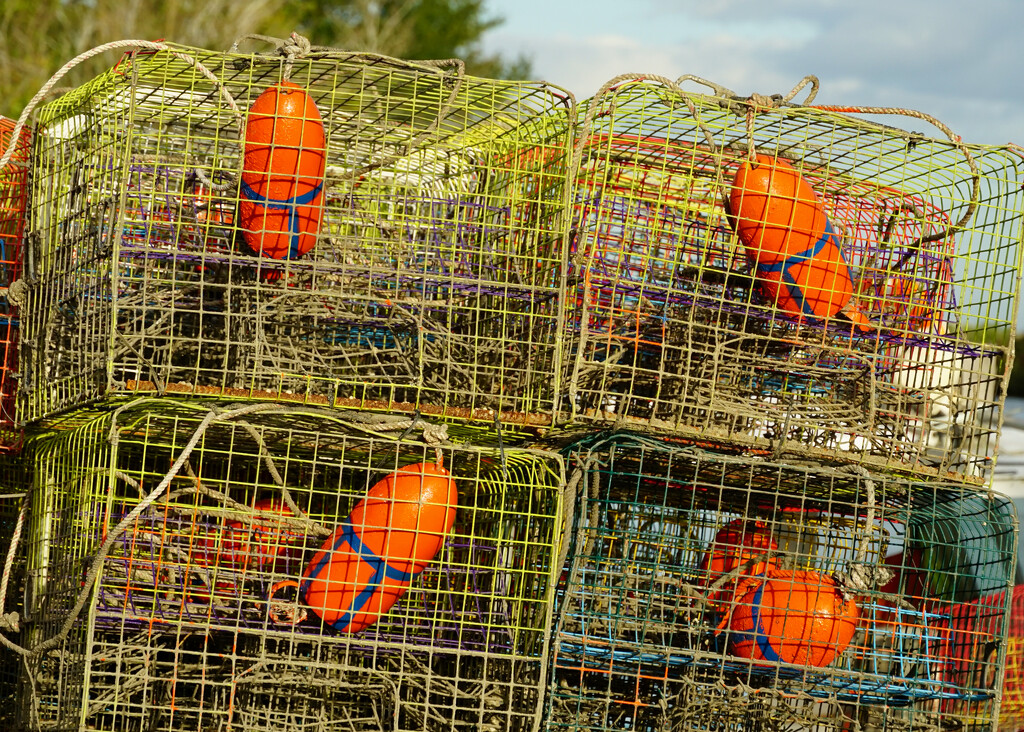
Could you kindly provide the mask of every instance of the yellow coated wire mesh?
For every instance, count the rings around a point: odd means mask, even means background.
[[[559,590],[547,728],[584,730],[824,729],[829,730],[986,728],[994,723],[1016,546],[1016,517],[1010,500],[951,483],[921,482],[828,465],[783,463],[708,446],[663,441],[622,432],[595,436],[566,449],[570,485],[576,485],[575,535]]]
[[[538,723],[545,681],[554,586],[563,543],[562,462],[556,452],[453,444],[432,424],[410,420],[404,435],[389,434],[387,416],[303,406],[141,399],[48,435],[32,445],[35,474],[31,538],[27,545],[31,631],[24,641],[32,656],[33,692],[24,698],[24,714],[53,729],[120,728],[144,717],[151,729],[180,730],[237,724],[242,730],[273,729],[283,718],[330,720],[332,730],[364,729],[360,720],[386,718],[399,729],[534,729]],[[386,531],[358,507],[371,488],[406,465],[443,465],[458,487],[450,530],[437,522],[427,478],[411,494],[395,492]],[[442,543],[435,555],[403,554],[404,541]],[[308,704],[328,686],[336,687],[317,710]],[[402,587],[390,609],[374,598]]]
[[[1024,729],[1024,585],[1018,585],[1013,589],[1008,633],[1006,660],[1003,681],[998,732],[1019,732]]]
[[[739,100],[717,86],[710,95],[688,91],[668,79],[622,77],[581,106],[574,199],[575,217],[568,295],[571,339],[566,381],[572,420],[703,434],[709,439],[768,444],[780,451],[817,454],[979,477],[990,465],[1003,402],[1017,305],[1021,230],[1021,161],[1004,148],[979,148],[890,127],[825,109],[761,99]]]
[[[292,399],[321,404],[452,411],[457,417],[491,420],[495,412],[549,421],[555,399],[560,308],[559,275],[564,257],[567,165],[574,106],[571,96],[544,84],[494,81],[466,76],[460,62],[418,63],[318,48],[267,53],[219,53],[162,44],[131,51],[107,73],[44,106],[38,116],[33,183],[28,312],[22,397],[28,421],[107,396],[135,392]],[[288,100],[301,95],[309,103],[297,113]]]

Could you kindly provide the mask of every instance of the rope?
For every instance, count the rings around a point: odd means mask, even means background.
[[[17,611],[9,613],[5,611],[9,582],[12,571],[17,550],[28,513],[29,499],[27,494],[23,494],[18,517],[5,560],[2,577],[0,581],[0,631],[13,632],[19,632],[19,619]]]
[[[919,246],[923,244],[944,239],[959,229],[963,228],[972,217],[979,203],[980,191],[980,173],[974,158],[960,136],[955,134],[949,127],[931,115],[912,109],[892,107],[848,106],[828,105],[812,105],[810,109],[846,114],[869,114],[906,116],[928,122],[943,132],[964,156],[971,171],[973,183],[971,197],[966,210],[960,220],[943,231],[923,237],[911,246]]]
[[[864,519],[865,531],[860,542],[854,559],[848,563],[845,571],[834,574],[844,600],[849,600],[855,595],[871,591],[886,584],[895,576],[894,572],[886,567],[868,563],[868,557],[871,540],[871,532],[875,519],[876,486],[868,471],[864,467],[857,465],[844,466],[844,470],[861,478],[865,488],[867,507]]]
[[[239,120],[240,130],[242,123],[242,115],[234,99],[216,76],[197,59],[174,49],[169,44],[140,40],[122,40],[108,43],[95,47],[77,56],[66,63],[56,72],[51,77],[31,99],[22,112],[11,134],[11,140],[0,161],[0,169],[9,163],[19,139],[20,133],[25,126],[28,119],[40,102],[49,95],[56,83],[74,68],[85,61],[110,50],[123,49],[165,51],[192,66],[215,85],[229,107]]]
[[[310,40],[294,32],[290,36],[281,46],[279,50],[281,54],[285,56],[286,60],[283,72],[283,80],[289,80],[291,75],[295,59],[307,56],[311,50]]]
[[[56,646],[64,640],[78,619],[98,577],[108,554],[115,541],[161,496],[182,468],[210,425],[217,421],[226,421],[255,412],[276,408],[277,404],[269,403],[253,404],[222,412],[212,408],[199,424],[173,464],[157,486],[109,532],[97,551],[82,583],[82,587],[70,612],[57,634],[29,649],[14,644],[0,634],[0,642],[11,650],[24,656],[36,656]]]

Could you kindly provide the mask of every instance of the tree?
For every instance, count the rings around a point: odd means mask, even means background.
[[[130,39],[155,40],[164,38],[184,44],[214,49],[226,49],[239,36],[261,30],[272,17],[277,3],[271,0],[79,0],[3,0],[0,9],[0,115],[18,117],[24,106],[54,72],[78,54],[111,41]],[[116,62],[116,50],[80,65],[63,80],[64,85],[80,84]]]
[[[0,5],[0,115],[15,117],[52,74],[76,55],[110,41],[127,39],[166,40],[209,49],[226,49],[239,37],[257,32],[285,39],[293,30],[307,36],[314,45],[334,46],[412,59],[462,57],[470,73],[498,78],[526,78],[530,72],[529,62],[522,58],[510,61],[484,53],[479,42],[485,32],[503,21],[484,14],[483,0],[287,0],[284,4],[268,0],[4,0]],[[77,85],[110,67],[116,60],[115,50],[78,66],[61,84]]]
[[[465,60],[468,73],[495,78],[524,79],[531,74],[530,62],[522,56],[510,61],[495,54],[487,54],[481,49],[480,40],[487,31],[502,24],[503,18],[485,16],[484,0],[333,0],[291,0],[284,5],[284,16],[294,21],[296,30],[309,38],[314,44],[342,47],[347,49],[369,51],[409,59],[442,59],[456,57]]]

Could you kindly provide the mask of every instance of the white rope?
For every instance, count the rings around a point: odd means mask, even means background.
[[[16,525],[10,543],[4,565],[2,577],[0,581],[0,630],[8,632],[19,632],[19,618],[17,612],[7,613],[5,609],[9,583],[17,550],[28,513],[29,499],[26,493],[23,497]]]
[[[154,490],[150,493],[110,531],[94,556],[74,605],[57,634],[29,649],[13,643],[0,634],[0,644],[22,655],[38,655],[62,642],[77,621],[86,603],[109,552],[115,542],[166,490],[181,469],[209,426],[216,421],[225,421],[258,411],[277,408],[276,404],[268,402],[248,405],[224,412],[211,410],[197,426],[192,436],[168,471]]]
[[[0,161],[0,169],[8,164],[13,154],[21,132],[36,107],[51,91],[59,80],[81,63],[106,51],[127,48],[166,51],[196,68],[200,73],[214,84],[238,120],[241,128],[243,117],[234,99],[216,76],[195,58],[176,50],[164,43],[139,40],[121,40],[100,45],[81,54],[66,63],[55,73],[50,78],[31,99],[22,112],[11,135],[11,140]]]

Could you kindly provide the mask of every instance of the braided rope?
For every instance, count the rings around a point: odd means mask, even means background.
[[[0,631],[13,632],[19,632],[19,617],[17,612],[7,613],[5,609],[9,583],[18,546],[27,517],[29,505],[29,498],[27,494],[22,494],[21,506],[4,564],[2,578],[0,578]]]
[[[66,638],[81,614],[98,578],[110,550],[118,538],[134,524],[137,519],[157,501],[186,463],[189,457],[210,425],[218,421],[226,421],[252,413],[278,408],[274,403],[252,404],[226,411],[211,409],[200,422],[172,465],[158,485],[109,532],[97,550],[82,582],[81,588],[69,614],[56,634],[30,648],[26,648],[12,642],[0,633],[0,644],[23,656],[36,656],[56,646]]]
[[[944,133],[963,155],[972,174],[972,193],[965,212],[958,222],[939,232],[920,238],[913,246],[919,246],[923,244],[944,239],[959,229],[963,228],[973,216],[979,203],[980,191],[980,173],[975,160],[961,136],[957,135],[946,125],[931,115],[912,109],[892,107],[851,106],[833,105],[810,105],[809,109],[845,114],[866,114],[906,116],[928,122]]]
[[[122,40],[107,43],[93,48],[77,56],[66,63],[57,71],[50,78],[30,100],[20,115],[12,132],[11,141],[0,160],[0,168],[6,166],[12,157],[21,132],[30,116],[41,101],[48,96],[58,81],[78,65],[91,58],[111,50],[123,49],[165,51],[192,66],[214,84],[238,120],[241,129],[243,117],[234,99],[216,76],[197,59],[173,48],[165,43],[140,40]]]

